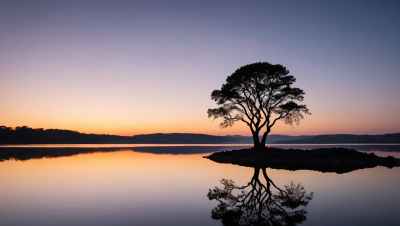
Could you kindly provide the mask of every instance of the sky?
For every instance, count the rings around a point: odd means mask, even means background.
[[[341,134],[379,134],[400,132],[400,75],[398,71],[400,60],[400,1],[395,1],[165,1],[39,1],[0,0],[0,125],[66,129],[87,133],[126,135],[157,133],[200,133],[216,135],[251,135],[249,128],[243,123],[239,122],[229,129],[219,129],[219,121],[207,118],[207,109],[218,107],[210,97],[212,90],[219,89],[229,75],[242,66],[257,62],[266,62],[284,65],[297,80],[292,86],[302,88],[306,94],[304,101],[311,113],[297,126],[292,127],[280,122],[273,127],[271,134],[300,135]]]

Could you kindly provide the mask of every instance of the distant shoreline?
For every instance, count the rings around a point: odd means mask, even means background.
[[[87,134],[69,130],[49,129],[45,130],[40,128],[36,129],[25,126],[13,128],[4,126],[0,126],[0,145],[35,144],[254,144],[252,136],[241,136],[237,135],[231,136],[217,136],[204,134],[182,133],[174,133],[164,134],[160,133],[129,136],[122,136],[102,134]],[[356,135],[346,134],[309,136],[309,135],[298,136],[278,135],[272,134],[267,136],[266,144],[309,144],[376,144],[387,144],[396,143],[400,144],[400,133],[393,134],[373,135]]]

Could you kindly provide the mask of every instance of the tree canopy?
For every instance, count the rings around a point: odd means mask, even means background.
[[[303,101],[305,92],[301,89],[290,86],[297,80],[295,79],[284,66],[278,64],[274,65],[266,62],[260,62],[244,66],[238,69],[231,75],[227,77],[225,85],[224,83],[220,90],[214,90],[211,95],[211,99],[215,101],[220,107],[213,109],[208,109],[208,117],[213,119],[222,118],[223,120],[219,126],[222,128],[233,126],[236,121],[241,121],[245,123],[249,126],[252,133],[255,147],[265,147],[265,141],[271,129],[279,119],[290,125],[297,124],[303,119],[305,114],[311,114],[306,106],[297,103],[296,101]],[[259,133],[265,128],[261,142],[259,140]]]

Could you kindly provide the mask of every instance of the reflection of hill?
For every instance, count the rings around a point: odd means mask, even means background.
[[[229,149],[233,148],[232,147],[226,146],[169,146],[167,147],[138,147],[132,148],[133,151],[138,152],[148,153],[161,154],[193,154],[210,153],[222,151]],[[239,146],[235,146],[235,148],[237,147]]]
[[[49,158],[53,158],[76,155],[84,153],[107,152],[111,152],[123,150],[127,149],[115,148],[0,148],[0,161],[8,160],[12,159],[24,161],[25,160],[34,159]]]
[[[330,144],[320,145],[309,145],[303,144],[305,145],[288,145],[280,146],[276,145],[276,146],[272,145],[268,145],[268,147],[273,147],[287,149],[297,149],[308,150],[320,148],[342,148],[353,149],[359,151],[378,151],[383,152],[381,151],[388,152],[400,152],[400,145],[396,144],[386,145],[373,144],[355,145],[348,145],[344,144],[340,145],[335,144],[329,145]]]
[[[353,146],[345,146],[348,148],[353,148],[359,151],[375,151],[396,152],[400,152],[400,145],[355,145]]]
[[[87,153],[104,152],[126,151],[127,150],[138,152],[160,154],[189,154],[210,153],[214,152],[223,151],[232,148],[228,146],[176,146],[171,146],[167,147],[144,147],[122,148],[0,148],[0,161],[8,160],[13,159],[18,160],[22,160],[46,158],[55,158],[59,157],[70,156]]]
[[[211,217],[216,220],[221,220],[222,225],[229,226],[272,225],[277,226],[289,225],[294,226],[305,221],[307,212],[303,209],[297,210],[301,206],[307,206],[313,197],[313,193],[307,194],[304,188],[299,184],[295,185],[292,181],[289,185],[284,186],[284,189],[279,188],[268,176],[265,168],[254,168],[254,174],[250,182],[244,186],[236,186],[233,180],[222,179],[221,182],[224,186],[222,189],[217,187],[210,189],[207,195],[210,200],[217,200],[219,203],[217,207],[211,211]],[[259,179],[260,169],[266,182],[265,184]],[[272,193],[274,188],[277,193]]]

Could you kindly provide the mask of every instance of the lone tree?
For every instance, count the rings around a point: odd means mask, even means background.
[[[311,114],[306,106],[298,104],[294,101],[303,101],[305,92],[301,89],[290,86],[297,80],[293,76],[289,75],[289,71],[283,66],[278,64],[274,65],[266,62],[260,62],[244,66],[238,69],[231,75],[227,77],[225,85],[224,83],[220,90],[214,90],[211,95],[211,99],[215,100],[220,107],[213,109],[207,109],[208,117],[213,119],[222,118],[223,120],[219,126],[222,128],[233,126],[236,121],[243,121],[249,126],[253,136],[254,143],[254,147],[259,148],[265,147],[265,141],[272,128],[278,120],[283,120],[285,123],[293,126],[293,123],[299,124],[300,120],[304,118],[304,114]],[[259,133],[265,129],[260,143],[259,137]]]

